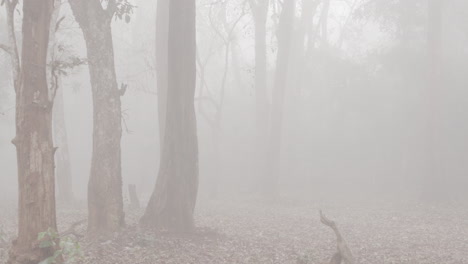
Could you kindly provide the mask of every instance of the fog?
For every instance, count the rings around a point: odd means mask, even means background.
[[[88,223],[80,223],[73,240],[82,245],[82,256],[76,259],[63,255],[64,263],[329,263],[337,245],[324,217],[321,225],[318,210],[337,223],[354,257],[353,261],[338,247],[338,254],[345,263],[468,263],[468,191],[468,2],[461,0],[233,0],[226,1],[186,0],[144,0],[74,1],[77,9],[73,10],[68,2],[55,0],[56,15],[49,36],[47,83],[51,88],[51,46],[62,65],[52,117],[56,120],[58,104],[64,121],[62,128],[50,127],[57,151],[55,158],[55,198],[58,230],[62,232],[77,221],[88,218]],[[11,142],[17,132],[15,113],[16,102],[9,36],[8,5],[0,6],[0,52],[0,212],[0,263],[32,263],[11,256],[18,253],[10,243],[18,234],[18,211],[22,200],[18,168],[26,167],[17,158],[17,147]],[[113,173],[107,159],[117,153],[118,148],[119,161],[116,168],[120,176],[125,224],[95,243],[92,226],[91,189],[110,194],[112,182],[92,183],[90,173],[104,179]],[[155,218],[164,232],[156,225],[145,232],[153,197],[160,190],[158,176],[173,173],[185,190],[168,184],[166,200],[173,206],[185,206],[180,197],[195,195],[190,215],[194,224],[189,229],[164,226],[164,218]],[[104,13],[114,3],[117,8],[110,21],[116,79],[98,65],[107,65],[104,53],[111,52],[91,26],[85,30],[83,25],[95,23],[91,11],[82,12],[89,17],[80,22],[78,8],[92,8],[95,1]],[[97,111],[96,106],[112,107],[100,99],[108,82],[120,91],[121,145],[105,132],[113,124],[105,109]],[[26,4],[41,6],[32,0],[23,0],[15,7],[14,26],[23,69],[25,61],[22,40],[27,39],[23,17]],[[68,147],[70,199],[59,193],[64,141]],[[190,45],[190,8],[195,1],[196,47]],[[168,66],[161,68],[157,49],[161,38],[165,41]],[[92,161],[100,146],[99,135],[113,143],[98,160]],[[128,188],[135,185],[140,207],[135,209]],[[93,148],[93,118],[109,127],[95,131]],[[187,111],[195,110],[195,131],[190,132],[191,119]],[[167,128],[161,125],[161,109],[167,109]],[[169,81],[165,92],[159,85],[165,73]],[[264,70],[262,66],[261,26],[263,22]],[[156,23],[167,23],[168,27],[159,31]],[[178,27],[188,31],[186,35],[173,31]],[[193,97],[189,89],[176,85],[194,86]],[[166,2],[167,11],[156,12]],[[181,10],[177,25],[175,10]],[[160,106],[162,98],[166,98],[167,106]],[[178,231],[193,233],[179,237]],[[169,221],[179,222],[173,214]],[[164,152],[162,140],[169,146]]]

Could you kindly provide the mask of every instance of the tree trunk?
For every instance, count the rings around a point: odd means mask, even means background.
[[[56,163],[56,171],[58,195],[59,200],[65,203],[70,203],[74,200],[72,180],[70,157],[69,155],[68,138],[65,120],[64,107],[63,88],[60,87],[60,83],[59,82],[54,104],[53,117],[53,133],[54,141],[58,149],[57,149],[55,157]]]
[[[129,184],[131,185],[128,185],[128,188],[130,200],[130,205],[132,209],[139,209],[140,207],[140,203],[137,192],[136,187],[137,186],[133,184]]]
[[[54,102],[53,117],[53,138],[57,148],[55,156],[58,197],[59,201],[66,203],[70,203],[74,200],[72,184],[71,169],[69,154],[67,131],[65,121],[63,95],[63,91],[61,87],[61,76],[55,73],[55,69],[48,68],[49,86],[56,88],[56,93]],[[48,63],[52,63],[56,58],[56,50],[57,45],[56,40],[57,25],[59,18],[61,8],[62,0],[55,0],[55,8],[51,19],[49,32]]]
[[[264,188],[265,194],[269,197],[275,197],[279,194],[278,185],[281,167],[280,165],[281,159],[280,159],[282,136],[282,131],[284,95],[288,72],[289,59],[290,55],[291,35],[293,26],[295,9],[295,0],[285,0],[278,27],[278,51],[277,56],[275,80],[272,99],[273,97],[271,116],[271,124],[269,133],[268,170],[265,189]]]
[[[194,227],[193,213],[196,201],[198,186],[198,152],[196,119],[195,115],[194,100],[196,73],[195,0],[170,0],[169,12],[168,65],[169,72],[166,121],[163,150],[157,182],[144,216],[141,220],[142,225],[150,228],[165,229],[184,232],[191,231]]]
[[[322,11],[320,25],[321,23],[321,38],[322,48],[326,50],[327,49],[329,44],[328,41],[328,22],[330,6],[330,1],[332,0],[323,0],[323,6]]]
[[[255,137],[256,147],[255,158],[257,161],[257,169],[256,173],[258,178],[255,180],[256,184],[255,188],[259,188],[262,180],[266,175],[267,162],[266,158],[267,154],[267,144],[265,135],[267,134],[268,128],[268,119],[269,105],[267,97],[267,56],[266,33],[267,35],[266,25],[269,6],[269,0],[260,0],[255,3],[254,1],[250,1],[255,27],[255,82],[256,100],[255,104],[256,110],[256,133]]]
[[[169,0],[158,0],[157,4],[156,25],[156,65],[158,100],[159,135],[160,141],[160,148],[162,153],[164,138],[166,109],[168,82],[168,41],[169,19]]]
[[[54,155],[55,150],[52,138],[52,97],[47,84],[46,67],[50,20],[54,4],[53,0],[42,1],[27,0],[23,1],[23,28],[21,70],[19,81],[16,85],[16,136],[12,141],[17,150],[19,196],[18,215],[18,236],[15,240],[11,249],[8,263],[36,264],[51,255],[55,249],[51,248],[40,248],[37,241],[38,233],[45,231],[50,228],[56,230]]]
[[[301,17],[300,17],[297,29],[294,33],[293,42],[292,44],[290,65],[291,69],[289,72],[288,78],[290,78],[289,83],[296,91],[295,92],[299,96],[303,87],[304,73],[305,75],[307,67],[306,46],[306,37],[309,27],[313,27],[313,20],[317,6],[318,2],[313,0],[302,0],[302,6]]]
[[[428,71],[427,104],[428,108],[427,113],[427,140],[426,144],[427,162],[427,176],[424,192],[424,199],[428,201],[440,201],[446,198],[444,192],[444,186],[445,182],[441,175],[440,166],[440,159],[438,154],[438,135],[437,126],[439,112],[437,98],[439,98],[439,91],[441,87],[441,68],[442,38],[442,14],[443,0],[428,0],[428,38],[427,42],[428,46]]]
[[[115,69],[111,25],[113,11],[103,9],[99,0],[71,0],[70,4],[74,15],[82,30],[86,42],[88,63],[91,80],[93,103],[93,147],[90,178],[88,185],[88,235],[108,234],[117,230],[124,225],[121,166],[121,149],[120,144],[122,132],[121,119],[121,103],[120,98],[122,94],[117,85]]]

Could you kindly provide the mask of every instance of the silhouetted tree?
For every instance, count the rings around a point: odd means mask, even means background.
[[[255,115],[256,119],[256,133],[255,137],[256,147],[255,157],[258,163],[256,169],[258,179],[256,180],[257,186],[262,184],[261,181],[266,175],[267,162],[266,158],[267,154],[267,141],[265,136],[268,132],[268,126],[269,118],[268,114],[269,110],[269,104],[267,96],[267,47],[266,43],[267,33],[267,21],[269,6],[269,0],[249,0],[249,2],[254,20],[255,34],[255,97],[256,101],[255,105],[256,109]]]
[[[291,40],[291,35],[293,27],[295,10],[295,0],[285,0],[278,25],[277,40],[278,38],[278,49],[276,65],[276,71],[273,90],[271,114],[271,120],[268,143],[268,170],[265,189],[264,190],[267,196],[276,197],[279,193],[278,186],[279,177],[281,168],[280,164],[283,121],[284,100],[289,64]]]
[[[145,227],[167,229],[175,231],[191,231],[194,226],[193,214],[196,201],[198,186],[198,154],[197,131],[194,104],[194,96],[196,83],[196,45],[195,0],[171,0],[169,6],[168,70],[168,87],[166,117],[163,149],[160,168],[155,188],[141,222]]]

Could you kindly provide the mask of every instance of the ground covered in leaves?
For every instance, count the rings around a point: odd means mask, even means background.
[[[317,264],[326,263],[335,251],[336,239],[331,229],[320,223],[318,215],[319,208],[338,223],[339,227],[358,263],[367,264],[399,263],[406,264],[468,264],[468,209],[458,206],[421,206],[416,204],[396,205],[388,204],[376,206],[339,206],[281,201],[274,203],[226,200],[200,202],[196,213],[197,231],[192,234],[177,234],[149,232],[138,227],[138,221],[144,210],[127,210],[126,214],[127,227],[120,233],[109,238],[98,241],[90,241],[85,238],[79,239],[84,256],[77,263],[103,264],[198,263],[270,263]],[[15,233],[15,209],[2,207],[0,214],[0,263],[5,263],[10,242]],[[59,230],[64,231],[73,223],[86,217],[86,210],[84,206],[78,206],[74,209],[59,206],[58,214]],[[82,225],[76,229],[78,233],[84,234],[86,226]]]

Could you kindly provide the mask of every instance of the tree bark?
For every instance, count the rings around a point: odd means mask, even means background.
[[[280,172],[281,168],[280,163],[282,135],[282,131],[284,96],[287,81],[289,60],[290,56],[291,36],[293,26],[295,9],[295,0],[285,0],[278,27],[278,48],[275,79],[272,98],[271,123],[269,134],[268,169],[267,180],[266,178],[265,194],[269,197],[276,197],[279,193],[279,188],[278,190]]]
[[[197,132],[194,101],[196,75],[195,0],[171,0],[169,8],[168,71],[169,72],[167,106],[163,151],[161,158],[161,164],[155,188],[141,222],[142,225],[150,228],[165,229],[173,231],[186,232],[191,231],[194,227],[193,213],[195,208],[198,186],[198,153]]]
[[[8,263],[35,264],[53,254],[54,248],[40,248],[37,241],[38,233],[45,231],[50,228],[56,230],[54,158],[55,149],[53,145],[52,134],[52,113],[53,97],[47,85],[46,68],[50,20],[55,2],[51,0],[38,1],[34,0],[24,0],[23,5],[23,29],[21,67],[17,64],[19,76],[14,74],[16,94],[16,135],[12,142],[16,147],[17,153],[19,194],[18,217],[18,236],[13,243],[10,253]],[[10,0],[6,0],[8,12],[14,12],[15,5]],[[10,22],[14,21],[12,15]],[[14,25],[9,26],[14,30]],[[15,58],[20,58],[16,53]]]
[[[93,104],[93,148],[91,166],[91,172],[88,187],[88,235],[92,236],[102,234],[107,234],[116,231],[124,225],[121,166],[121,148],[120,144],[122,132],[121,119],[121,102],[120,98],[122,94],[117,85],[114,61],[114,56],[111,25],[114,10],[103,9],[99,0],[69,0],[74,15],[82,30],[86,42],[88,63],[91,80]]]

